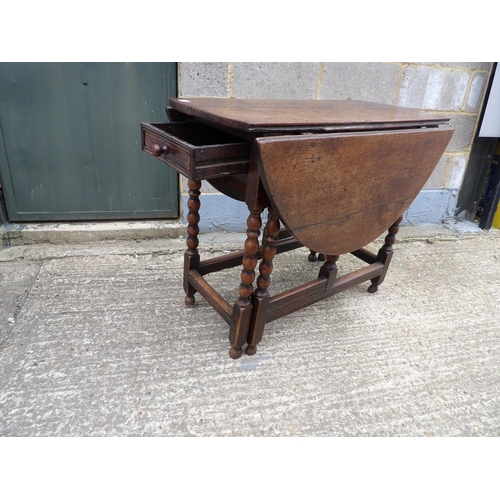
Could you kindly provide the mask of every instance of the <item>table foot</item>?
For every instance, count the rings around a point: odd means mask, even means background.
[[[250,356],[255,354],[257,351],[257,346],[253,346],[255,345],[251,346],[247,346],[245,350],[245,353]]]
[[[371,284],[368,289],[368,293],[376,293],[378,290],[378,285],[374,284]]]
[[[195,303],[195,297],[192,295],[186,295],[185,300],[185,306],[190,307],[194,307]]]
[[[229,350],[229,356],[233,359],[237,359],[241,357],[242,353],[242,349],[240,348],[231,347]]]

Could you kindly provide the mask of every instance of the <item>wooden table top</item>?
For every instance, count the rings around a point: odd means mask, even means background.
[[[351,252],[363,247],[385,231],[402,215],[422,188],[444,152],[453,134],[453,129],[445,126],[450,120],[433,113],[375,103],[350,100],[337,101],[297,100],[258,100],[219,98],[174,98],[169,101],[173,109],[216,128],[220,128],[254,141],[255,162],[269,202],[279,218],[300,243],[317,252],[329,255],[339,255]]]
[[[351,100],[279,100],[216,98],[170,98],[170,105],[176,110],[215,126],[225,127],[244,132],[281,132],[303,130],[342,131],[381,130],[391,128],[406,128],[437,125],[448,123],[448,118],[428,112],[382,104]]]

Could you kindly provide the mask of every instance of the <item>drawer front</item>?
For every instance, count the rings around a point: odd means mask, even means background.
[[[195,180],[215,178],[231,174],[244,173],[248,171],[251,143],[240,138],[196,122],[183,123],[141,123],[142,150],[148,154],[155,157],[188,178]]]

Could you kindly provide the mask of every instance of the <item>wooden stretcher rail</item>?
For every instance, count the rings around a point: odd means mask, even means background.
[[[199,273],[202,277],[207,274],[238,266],[242,264],[242,260],[245,252],[237,252],[201,261],[199,267]],[[286,252],[304,246],[293,237],[286,237],[276,243],[276,252],[277,254]],[[256,259],[261,259],[262,248],[260,247],[258,252],[256,255]]]
[[[210,273],[216,272],[241,265],[244,252],[235,252],[230,254],[217,257],[205,260],[200,262],[199,267],[199,274],[203,276]]]
[[[319,278],[303,285],[276,295],[270,299],[269,308],[267,314],[267,322],[273,321],[328,297],[334,295],[363,282],[374,278],[380,275],[384,269],[384,264],[376,261],[375,263],[336,279],[334,285],[330,290],[326,290],[327,278]]]
[[[358,249],[358,250],[351,252],[351,254],[369,264],[373,264],[373,263],[377,262],[377,255],[365,249]]]
[[[231,322],[232,307],[215,291],[215,289],[204,280],[200,273],[195,270],[191,270],[189,273],[189,283],[196,288],[196,289],[205,299],[229,325]]]

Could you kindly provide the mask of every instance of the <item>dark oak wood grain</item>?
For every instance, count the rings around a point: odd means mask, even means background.
[[[377,255],[377,261],[384,264],[384,269],[379,276],[371,280],[372,283],[368,289],[369,294],[378,291],[378,286],[384,281],[393,253],[393,246],[396,240],[396,236],[399,230],[399,225],[403,219],[401,215],[389,229],[384,244],[380,249]]]
[[[202,98],[170,98],[170,106],[180,112],[216,126],[226,127],[236,131],[276,133],[290,131],[300,132],[306,130],[322,131],[375,130],[421,126],[434,126],[449,121],[445,117],[411,109],[376,103],[352,100],[285,100]]]
[[[266,321],[266,315],[270,299],[270,295],[268,290],[271,280],[271,275],[273,267],[273,259],[277,252],[278,235],[280,230],[280,224],[277,216],[272,209],[269,209],[269,217],[266,225],[262,248],[262,259],[259,268],[259,275],[257,279],[257,288],[252,296],[252,302],[254,310],[249,330],[247,341],[248,345],[245,352],[249,355],[255,354],[257,344],[261,341]]]
[[[246,173],[242,174],[237,174],[224,176],[211,179],[208,179],[208,182],[219,191],[229,197],[243,202],[245,201],[248,182],[248,177]]]
[[[319,275],[318,276],[319,278],[323,277],[327,279],[327,283],[325,289],[327,291],[333,287],[337,273],[338,268],[336,263],[340,257],[338,255],[332,256],[334,255],[328,255],[323,265],[320,269]]]
[[[187,249],[185,254],[184,283],[187,306],[195,305],[194,295],[198,291],[229,325],[230,357],[239,358],[246,342],[246,354],[255,354],[267,323],[366,281],[371,281],[369,292],[377,291],[388,270],[402,213],[415,198],[441,157],[453,133],[447,126],[449,119],[432,113],[380,104],[348,100],[334,101],[249,100],[208,98],[172,98],[167,112],[173,123],[141,124],[143,150],[189,178]],[[206,179],[219,191],[246,204],[248,208],[247,235],[243,251],[201,261],[199,253],[200,189],[202,179]],[[309,248],[309,261],[324,260],[317,279],[272,296],[271,277],[274,255],[303,246]],[[242,265],[238,297],[232,307],[204,279],[203,275]],[[338,278],[337,261],[340,255],[350,252],[367,266]],[[388,229],[384,244],[377,254],[362,248]],[[262,214],[267,207],[269,216],[260,245]],[[255,270],[260,258],[257,286],[254,290]]]
[[[188,178],[195,180],[209,179],[224,176],[231,174],[243,173],[248,171],[251,143],[240,138],[201,124],[194,123],[142,123],[141,126],[143,151],[157,158]]]
[[[375,277],[381,273],[384,267],[382,263],[377,262],[341,277],[337,278],[331,288],[327,288],[327,279],[322,277],[288,291],[280,293],[272,297],[270,301],[267,317],[267,322],[273,321],[317,302]]]
[[[214,309],[228,324],[231,324],[231,318],[232,308],[216,291],[211,285],[206,282],[198,271],[194,270],[191,270],[188,275],[190,284],[193,285]]]
[[[241,283],[239,287],[239,296],[233,307],[232,321],[230,325],[230,329],[229,338],[231,345],[229,352],[230,357],[236,359],[240,357],[242,353],[242,346],[247,342],[248,332],[252,318],[253,308],[251,297],[253,290],[253,284],[255,277],[255,268],[257,264],[257,254],[259,250],[259,241],[260,231],[262,224],[261,215],[262,209],[255,209],[251,211],[247,220],[247,238],[244,245],[244,255],[242,260]]]
[[[432,128],[401,131],[386,131],[382,132],[269,137],[256,139],[260,155],[259,168],[262,180],[271,203],[282,221],[294,236],[303,244],[314,251],[328,255],[339,255],[351,252],[373,241],[402,214],[414,199],[434,169],[453,134],[453,130],[445,128]]]
[[[199,228],[198,224],[200,220],[199,210],[201,205],[199,198],[200,196],[201,181],[188,180],[189,198],[187,204],[188,211],[187,220],[188,221],[186,242],[187,246],[184,256],[184,289],[186,294],[185,301],[185,306],[193,306],[195,303],[195,294],[197,289],[189,280],[190,270],[199,270],[200,260],[200,256],[198,251],[199,239],[198,241]]]
[[[198,271],[201,276],[241,265],[246,252],[242,251],[240,252],[235,252],[225,255],[204,260],[199,263]],[[289,236],[287,230],[280,230],[278,241],[275,244],[276,253],[278,254],[290,251],[304,246],[292,236]],[[257,260],[261,259],[262,255],[262,247],[260,247],[256,255]],[[374,256],[373,263],[376,259],[376,256]]]

